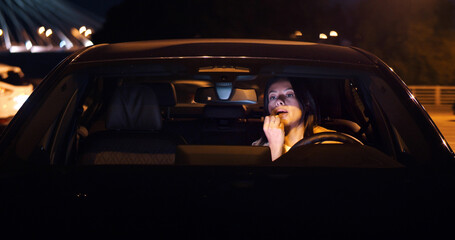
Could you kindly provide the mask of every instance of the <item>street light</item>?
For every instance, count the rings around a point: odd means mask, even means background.
[[[38,32],[40,35],[44,33],[45,32],[45,28],[46,27],[42,26],[38,29]]]
[[[87,37],[92,34],[92,30],[90,29],[88,29],[86,30],[84,35],[86,36],[84,37]]]
[[[302,32],[297,30],[297,32],[296,30],[294,34],[296,37],[300,37],[303,36]]]
[[[92,44],[94,43],[89,40],[87,40],[84,44],[85,47],[88,47],[94,45]]]
[[[27,42],[26,40],[25,46],[27,50],[30,50],[32,47],[33,46],[30,40],[28,40]]]
[[[79,32],[80,34],[84,33],[87,29],[85,26],[81,26],[83,27],[80,27]]]
[[[338,37],[338,33],[337,32],[332,30],[332,32],[331,30],[329,35],[332,37]]]
[[[48,31],[47,29],[45,33],[46,37],[50,37],[48,36],[52,35],[52,33],[53,33],[51,29],[48,29]]]
[[[328,39],[327,35],[323,33],[320,33],[319,35],[319,39]]]
[[[303,36],[302,32],[298,30],[294,31],[294,32],[290,34],[290,38],[294,39],[299,38]]]

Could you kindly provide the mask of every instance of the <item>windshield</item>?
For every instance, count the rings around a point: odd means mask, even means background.
[[[45,149],[52,164],[68,164],[103,165],[117,164],[188,165],[268,165],[278,163],[302,166],[342,166],[344,161],[350,167],[401,167],[411,163],[422,162],[431,155],[431,149],[426,140],[426,134],[419,122],[384,76],[374,70],[363,66],[319,65],[295,61],[277,61],[242,59],[219,59],[209,63],[200,59],[185,59],[160,61],[81,64],[74,66],[54,85],[47,98],[34,115],[34,119],[41,119],[41,124],[29,124],[24,134],[35,140],[33,145],[28,141],[17,142],[23,150],[16,157],[27,159],[38,149]]]

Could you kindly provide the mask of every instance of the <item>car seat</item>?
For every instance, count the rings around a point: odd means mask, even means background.
[[[96,132],[90,135],[82,142],[80,160],[81,164],[173,164],[175,160],[176,145],[184,143],[184,140],[179,136],[167,133],[161,131],[162,125],[162,118],[156,94],[151,86],[135,83],[137,84],[124,84],[116,89],[113,95],[107,110],[106,125],[107,130]]]

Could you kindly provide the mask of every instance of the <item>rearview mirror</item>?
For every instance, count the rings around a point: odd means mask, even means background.
[[[257,103],[257,98],[256,91],[253,89],[225,88],[205,87],[203,88],[198,88],[195,95],[195,102],[200,103],[226,103],[247,104],[253,104]]]

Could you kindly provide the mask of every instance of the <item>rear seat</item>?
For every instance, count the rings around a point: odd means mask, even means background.
[[[176,145],[185,143],[182,137],[162,132],[162,117],[160,111],[160,107],[155,92],[151,86],[140,84],[125,84],[117,89],[114,93],[108,109],[106,121],[106,130],[93,133],[81,142],[81,147],[80,162],[83,164],[94,164],[98,165],[115,164],[174,164],[175,160]]]

